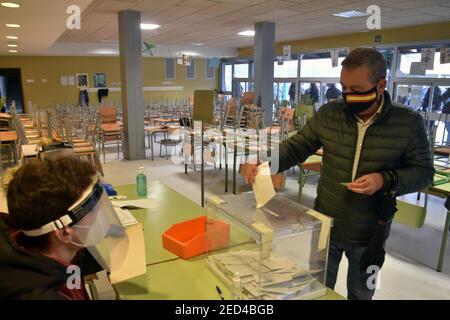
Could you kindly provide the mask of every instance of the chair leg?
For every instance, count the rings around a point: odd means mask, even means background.
[[[160,143],[160,157],[162,157],[162,143]]]
[[[166,158],[168,161],[169,157],[168,150],[167,148],[167,145],[165,145]]]
[[[117,157],[119,160],[120,154],[120,150],[119,147],[120,149],[119,144],[119,140],[117,143]]]
[[[96,153],[92,155],[93,160],[95,164],[97,171],[100,172],[100,173],[103,178],[104,174],[104,173],[101,162],[97,153]]]

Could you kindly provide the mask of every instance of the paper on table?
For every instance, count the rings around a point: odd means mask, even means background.
[[[137,224],[138,222],[134,216],[133,216],[129,210],[118,208],[120,207],[114,207],[114,208],[121,223],[123,227]]]
[[[264,162],[264,163],[257,167],[257,174],[254,181],[253,185],[252,185],[257,205],[256,207],[259,208],[263,207],[266,203],[270,201],[276,194],[272,182],[269,164],[268,162]]]
[[[113,206],[116,207],[124,209],[149,209],[156,208],[156,202],[150,199],[136,199],[138,200],[118,201],[112,201]]]
[[[139,223],[125,230],[128,237],[128,241],[126,245],[120,245],[114,248],[111,255],[111,260],[113,265],[115,257],[124,257],[124,250],[126,250],[125,258],[118,269],[111,271],[110,278],[112,284],[118,283],[141,275],[146,273],[146,259],[143,229],[142,225]]]

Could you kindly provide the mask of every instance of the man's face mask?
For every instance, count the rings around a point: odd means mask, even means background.
[[[377,99],[378,95],[377,85],[371,89],[365,92],[355,92],[343,93],[343,98],[346,105],[350,112],[357,114],[366,110],[370,108]]]

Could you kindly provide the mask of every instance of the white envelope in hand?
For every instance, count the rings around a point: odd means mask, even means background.
[[[254,182],[252,186],[256,200],[257,208],[261,208],[268,202],[276,195],[273,185],[269,164],[270,163],[266,162],[257,167],[257,174]]]

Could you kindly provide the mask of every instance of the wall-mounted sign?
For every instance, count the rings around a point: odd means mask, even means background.
[[[88,74],[76,74],[76,80],[77,88],[85,88],[89,87],[89,83]]]
[[[291,60],[291,46],[289,45],[285,45],[287,46],[283,46],[283,57],[285,61],[287,61]]]
[[[97,88],[103,88],[107,87],[106,82],[106,77],[105,73],[97,73],[95,74],[94,75],[94,87]]]
[[[435,48],[423,48],[425,49],[421,49],[421,62],[425,69],[428,70],[433,70],[434,68],[434,60]]]

